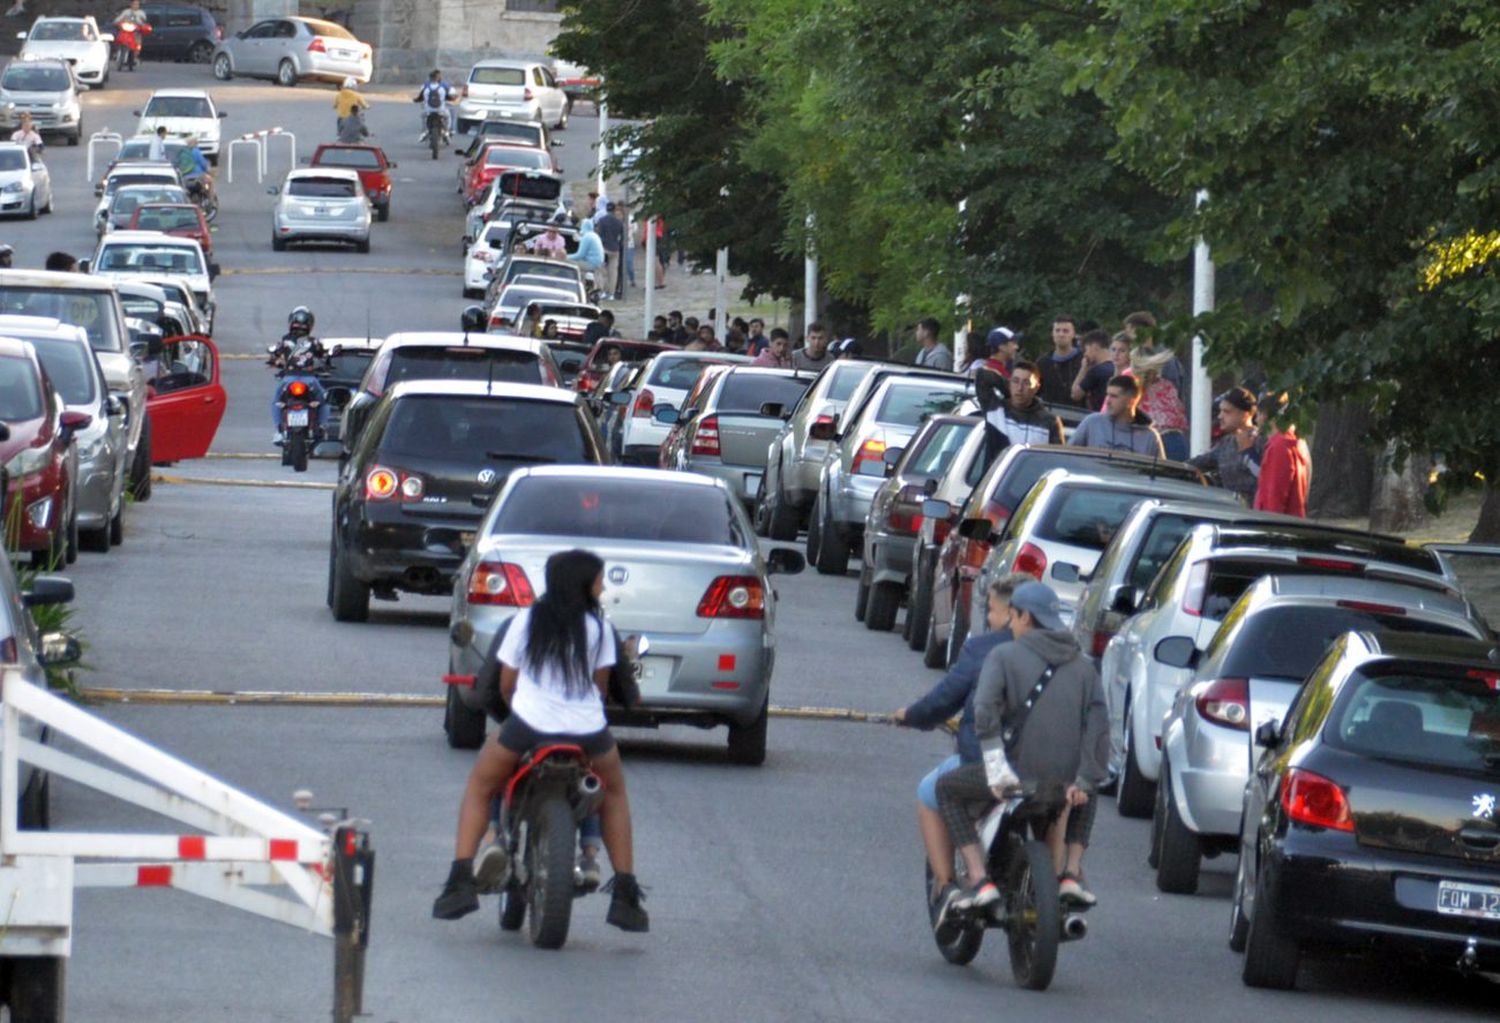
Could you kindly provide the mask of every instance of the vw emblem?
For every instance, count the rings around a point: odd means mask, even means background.
[[[608,571],[607,577],[609,582],[615,585],[622,585],[629,579],[629,572],[627,568],[623,566],[613,566]]]
[[[497,477],[496,471],[491,468],[485,468],[478,473],[477,480],[482,485],[487,486],[493,483]]]

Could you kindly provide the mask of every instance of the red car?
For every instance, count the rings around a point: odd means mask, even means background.
[[[552,154],[548,151],[530,147],[512,145],[502,141],[485,144],[461,172],[463,188],[467,203],[472,205],[481,199],[488,184],[505,170],[538,170],[561,174],[561,170]]]
[[[77,522],[73,495],[78,463],[72,435],[91,421],[89,414],[64,410],[63,401],[50,383],[30,343],[0,337],[0,464],[5,484],[2,519],[7,548],[31,554],[33,564],[46,569],[77,558]]]
[[[202,335],[186,335],[164,339],[159,352],[153,344],[144,361],[147,372],[148,396],[146,410],[151,430],[153,464],[160,464],[204,457],[210,448],[226,409],[227,395],[221,382],[219,352],[212,340]]]
[[[310,162],[311,167],[334,167],[353,170],[358,173],[362,186],[369,197],[378,220],[387,221],[390,215],[393,186],[389,171],[397,167],[397,163],[388,159],[381,148],[372,145],[335,143],[319,145]]]
[[[127,229],[157,231],[175,236],[190,238],[198,242],[203,251],[205,258],[211,261],[213,257],[212,239],[208,224],[201,208],[194,203],[145,203],[138,207],[133,213]]]

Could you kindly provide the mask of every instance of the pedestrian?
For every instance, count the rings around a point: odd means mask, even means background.
[[[1166,457],[1179,461],[1188,458],[1188,446],[1186,436],[1188,425],[1186,412],[1177,388],[1162,375],[1163,368],[1173,356],[1167,352],[1146,353],[1137,347],[1132,354],[1133,374],[1141,391],[1139,411],[1150,418],[1161,437]]]
[[[671,310],[668,315],[668,335],[664,340],[668,343],[680,346],[685,345],[690,338],[689,333],[684,324],[683,314],[677,310]]]
[[[633,219],[630,214],[628,204],[621,202],[617,204],[617,215],[621,220],[624,227],[625,250],[623,254],[622,266],[631,289],[637,287],[634,265],[636,242]]]
[[[746,344],[746,337],[742,330],[734,326],[730,326],[726,332],[724,346],[725,350],[731,354],[745,354]]]
[[[7,243],[0,243],[0,269],[10,269],[13,267],[14,247]]]
[[[1072,386],[1071,392],[1074,403],[1093,411],[1101,411],[1109,380],[1117,375],[1115,365],[1111,359],[1109,334],[1105,331],[1097,328],[1087,332],[1082,338],[1081,347],[1083,358]]]
[[[586,274],[598,275],[605,263],[605,254],[604,249],[591,221],[584,219],[579,226],[578,244],[573,254],[565,254],[566,260],[579,263]],[[596,287],[599,286],[596,277]],[[555,227],[548,230],[555,231]]]
[[[850,337],[834,343],[829,346],[836,360],[853,359],[859,359],[864,357],[864,349],[857,339]]]
[[[1018,347],[1019,335],[1007,327],[998,326],[991,329],[985,337],[983,348],[986,357],[971,366],[968,372],[973,376],[976,394],[981,409],[999,408],[1009,399],[1009,377]]]
[[[659,343],[666,342],[670,335],[666,316],[658,314],[654,316],[652,329],[647,334],[646,340]]]
[[[793,360],[789,333],[780,327],[772,330],[768,344],[753,360],[753,365],[774,368],[793,368]]]
[[[47,256],[45,266],[46,271],[61,272],[78,272],[78,261],[71,254],[61,251],[54,251]]]
[[[836,359],[828,349],[829,339],[827,328],[818,321],[808,326],[806,338],[803,346],[792,353],[792,367],[801,371],[819,372]]]
[[[147,160],[154,162],[167,162],[168,158],[166,148],[167,130],[165,125],[159,125],[156,129],[148,144]]]
[[[940,324],[936,319],[929,317],[918,322],[916,329],[916,339],[920,347],[912,364],[922,367],[946,371],[952,371],[954,367],[952,352],[939,341]]]
[[[749,322],[749,330],[747,334],[747,353],[753,355],[758,355],[763,349],[769,345],[769,339],[765,333],[765,324],[763,319],[759,317],[752,317]]]
[[[616,213],[616,203],[607,201],[604,216],[596,220],[595,226],[606,255],[606,269],[602,286],[606,295],[612,295],[615,300],[622,300],[625,281],[623,267],[625,252],[625,226]]]
[[[1283,422],[1288,396],[1284,393],[1262,395],[1259,401],[1261,423],[1272,431],[1265,445],[1257,488],[1253,506],[1255,510],[1275,512],[1305,518],[1307,514],[1306,503],[1312,469],[1310,456],[1306,443],[1298,436],[1295,423]]]
[[[1258,434],[1253,421],[1258,406],[1254,393],[1243,387],[1232,387],[1216,398],[1221,437],[1209,452],[1188,459],[1188,463],[1215,476],[1217,484],[1238,495],[1247,506],[1254,505],[1266,441]]]
[[[556,224],[548,223],[544,232],[532,240],[531,249],[535,254],[556,259],[566,258],[568,254],[566,240],[562,237]]]
[[[976,811],[988,808],[994,800],[1022,791],[1047,822],[1045,834],[1056,872],[1064,873],[1069,812],[1097,799],[1097,790],[1107,776],[1108,713],[1099,677],[1071,632],[1064,627],[1057,593],[1038,580],[1017,585],[1010,598],[1008,623],[1015,640],[997,645],[985,656],[974,696],[975,724],[983,761],[962,765],[938,778],[936,789],[940,813],[965,865],[969,886],[960,892],[954,885],[943,893],[936,917],[941,928],[951,913],[998,902],[1001,894],[989,877],[975,825]],[[1059,891],[1065,901],[1075,903],[1081,887],[1073,877],[1060,877]]]
[[[704,323],[697,327],[697,339],[703,346],[702,350],[717,351],[723,350],[723,347],[716,338],[713,326],[708,323]]]
[[[1062,444],[1064,439],[1061,421],[1038,397],[1039,373],[1036,364],[1023,360],[1012,365],[1007,388],[992,389],[978,399],[986,421],[986,463],[990,462],[1006,447],[1012,444]]]
[[[595,191],[588,191],[587,197],[582,217],[585,220],[592,220],[595,216],[599,209],[598,205],[599,193]]]
[[[22,111],[19,116],[18,128],[10,134],[10,141],[26,145],[30,153],[34,155],[39,154],[45,148],[43,138],[36,129],[30,112]]]
[[[582,344],[593,345],[603,338],[620,336],[615,328],[615,316],[609,309],[600,310],[597,317],[585,327],[582,339]]]
[[[1072,396],[1072,387],[1084,357],[1076,344],[1076,323],[1073,317],[1067,314],[1058,314],[1051,323],[1051,336],[1054,349],[1039,361],[1041,380],[1041,399],[1049,404],[1080,405]]]
[[[1102,411],[1085,416],[1070,438],[1070,445],[1134,452],[1158,458],[1164,458],[1162,442],[1149,417],[1139,411],[1140,388],[1134,377],[1116,376],[1109,381]]]
[[[1155,335],[1159,324],[1152,313],[1142,310],[1126,315],[1122,331],[1130,342],[1133,349],[1142,348],[1147,354],[1156,353]],[[1173,384],[1185,406],[1189,400],[1188,382],[1181,361],[1167,350],[1171,356],[1162,365],[1162,376]]]

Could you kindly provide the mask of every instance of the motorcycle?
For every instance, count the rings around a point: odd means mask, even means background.
[[[190,199],[202,209],[205,220],[210,224],[216,219],[218,211],[218,201],[216,192],[208,189],[202,181],[193,179],[187,183],[186,189]]]
[[[117,71],[135,70],[138,64],[142,47],[142,37],[153,30],[148,22],[137,22],[126,20],[116,24],[115,38],[117,63]]]
[[[282,448],[281,465],[289,465],[297,472],[306,472],[310,454],[326,436],[324,407],[328,400],[322,380],[330,370],[326,357],[311,353],[296,353],[289,355],[279,346],[271,346],[269,364],[278,367],[279,384],[275,401]]]
[[[933,935],[944,960],[957,965],[967,965],[979,952],[985,929],[997,928],[1006,931],[1012,972],[1017,984],[1029,990],[1046,990],[1054,976],[1059,943],[1080,940],[1087,935],[1087,923],[1079,912],[1063,912],[1051,853],[1044,842],[1030,838],[1034,826],[1046,819],[1039,812],[1044,808],[1020,795],[999,802],[981,818],[978,825],[981,847],[986,850],[987,870],[1003,896],[991,905],[964,910],[935,930]],[[931,867],[927,867],[926,891],[931,892]]]
[[[427,140],[430,147],[432,160],[438,159],[440,150],[451,142],[451,135],[449,131],[447,114],[445,110],[429,110],[426,116],[425,121]]]

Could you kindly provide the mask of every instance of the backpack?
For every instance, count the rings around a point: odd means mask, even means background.
[[[443,105],[445,89],[441,84],[435,85],[429,84],[427,88],[425,100],[427,108],[433,110],[441,109]]]

